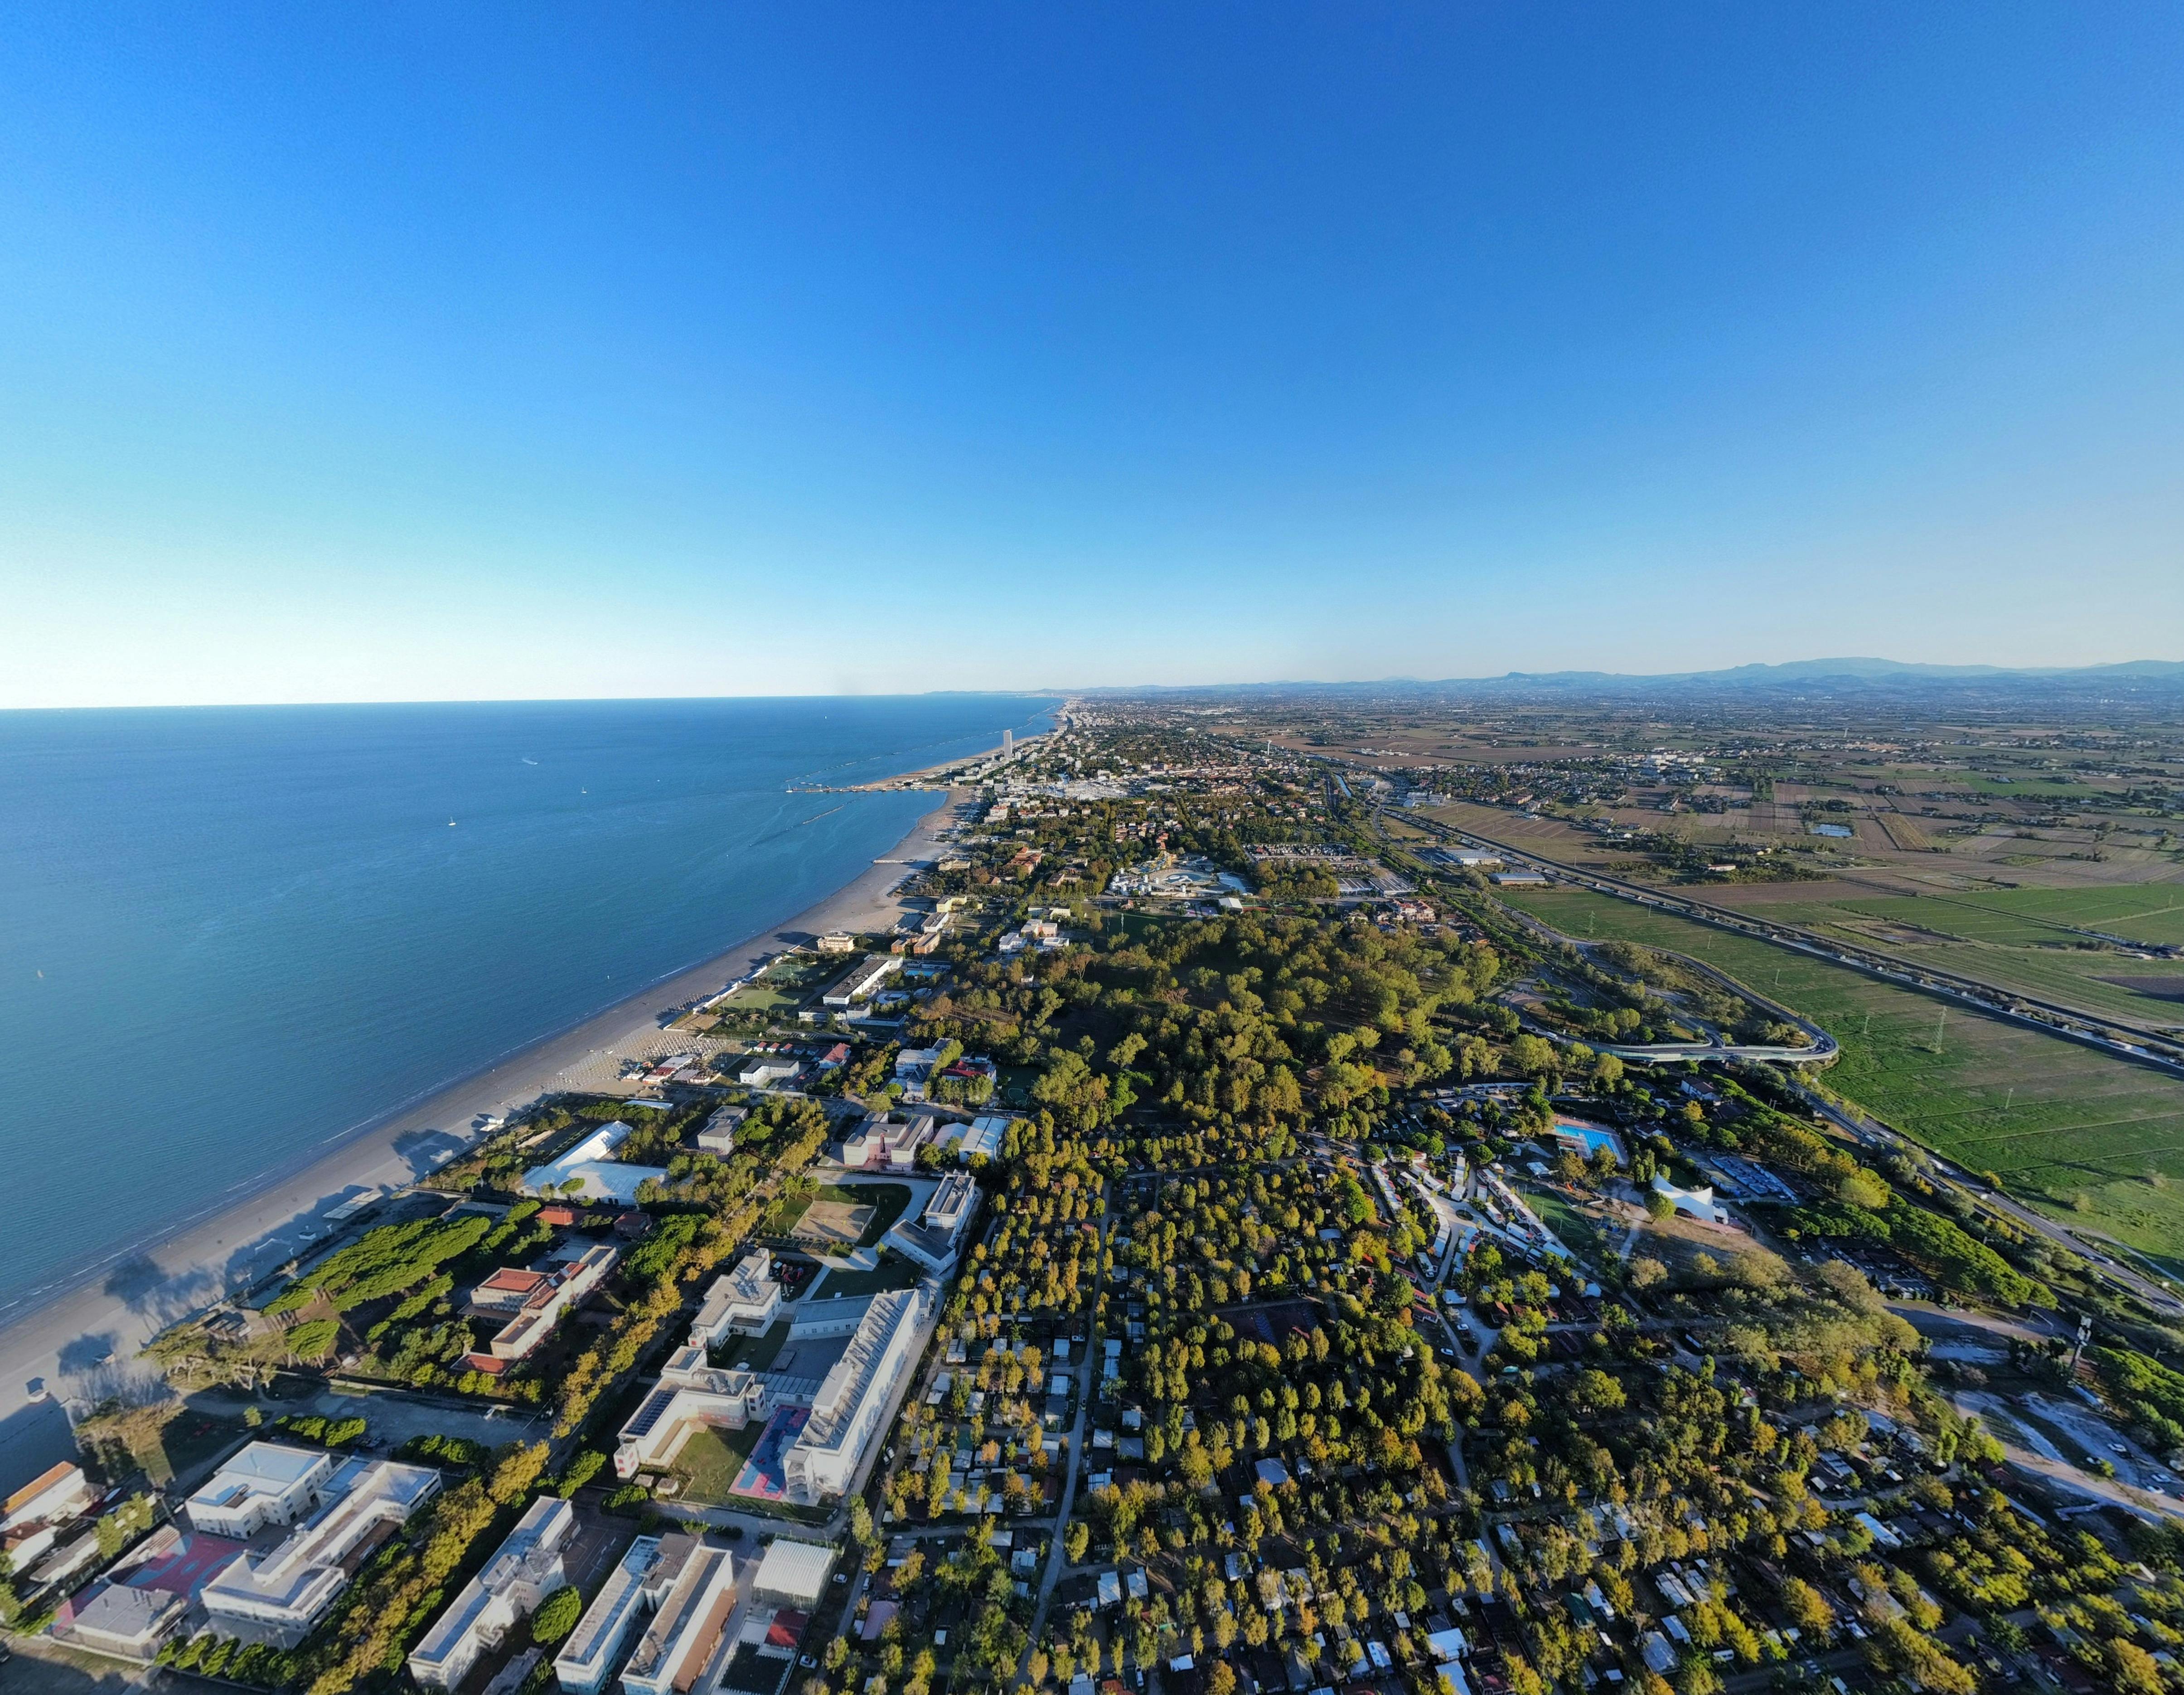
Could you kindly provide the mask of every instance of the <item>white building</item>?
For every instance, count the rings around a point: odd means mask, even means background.
[[[788,1499],[809,1505],[845,1492],[874,1435],[884,1422],[889,1402],[914,1357],[921,1325],[928,1314],[929,1297],[922,1289],[876,1294],[844,1353],[828,1373],[815,1398],[811,1415],[783,1458]]]
[[[952,1170],[943,1179],[916,1222],[900,1221],[888,1233],[887,1242],[935,1275],[945,1274],[956,1263],[962,1237],[976,1210],[978,1193],[975,1179],[967,1170]]]
[[[572,1194],[583,1199],[611,1199],[626,1205],[635,1204],[639,1187],[648,1179],[665,1179],[666,1169],[615,1162],[610,1156],[632,1133],[631,1125],[617,1120],[604,1125],[549,1163],[525,1171],[523,1180],[526,1189],[537,1195],[554,1196]],[[579,1185],[572,1191],[566,1186],[572,1182]]]
[[[164,1640],[178,1627],[189,1610],[188,1597],[160,1589],[98,1581],[84,1594],[65,1600],[51,1632],[57,1639],[99,1653],[144,1662],[153,1660]]]
[[[690,1345],[671,1355],[658,1384],[621,1429],[615,1455],[616,1474],[626,1480],[645,1469],[660,1469],[670,1465],[694,1430],[702,1427],[740,1430],[755,1418],[765,1418],[774,1404],[768,1380],[744,1369],[716,1369],[707,1365],[705,1348]]]
[[[699,1151],[725,1157],[733,1151],[736,1132],[748,1114],[748,1109],[738,1106],[722,1106],[712,1113],[696,1135],[695,1145]]]
[[[746,1086],[766,1088],[789,1082],[801,1070],[801,1062],[794,1057],[777,1056],[760,1056],[749,1062],[737,1074],[738,1082]]]
[[[958,1154],[967,1161],[977,1155],[991,1159],[999,1156],[1003,1139],[1013,1120],[1004,1115],[987,1114],[976,1117],[967,1128],[956,1127],[960,1139]]]
[[[665,1587],[654,1587],[655,1575],[662,1568],[661,1538],[648,1536],[635,1540],[603,1585],[554,1661],[554,1670],[561,1688],[573,1695],[599,1695],[629,1640],[631,1631],[657,1602]]]
[[[876,1113],[867,1117],[843,1142],[842,1163],[850,1169],[889,1169],[905,1172],[914,1168],[917,1150],[937,1137],[936,1119],[921,1114],[905,1123],[892,1123],[883,1114]]]
[[[617,1249],[604,1244],[591,1246],[577,1259],[562,1263],[549,1274],[503,1267],[471,1291],[469,1306],[474,1313],[496,1317],[507,1314],[506,1321],[491,1340],[485,1352],[467,1354],[463,1362],[467,1368],[497,1374],[510,1363],[525,1358],[550,1334],[560,1318],[599,1287],[618,1260]]]
[[[627,1695],[671,1695],[691,1690],[722,1643],[724,1628],[737,1603],[735,1566],[728,1551],[703,1543],[698,1537],[677,1534],[662,1539],[661,1564],[668,1569],[656,1586],[660,1595],[651,1622],[621,1672],[621,1682]]]
[[[782,1285],[773,1274],[771,1250],[760,1248],[742,1257],[730,1272],[717,1277],[709,1289],[690,1331],[690,1346],[710,1348],[720,1346],[730,1334],[762,1335],[780,1314],[783,1297]]]
[[[777,1536],[766,1549],[750,1585],[751,1599],[760,1605],[813,1612],[826,1595],[828,1578],[838,1552],[833,1545],[809,1543]]]
[[[325,1486],[335,1470],[332,1458],[324,1452],[254,1441],[231,1458],[189,1498],[184,1508],[193,1529],[242,1542],[271,1525],[291,1525],[320,1505]]]
[[[565,1583],[562,1550],[576,1528],[573,1509],[566,1500],[542,1496],[532,1503],[483,1570],[465,1584],[407,1659],[411,1676],[421,1685],[450,1690],[458,1687],[482,1654],[498,1648],[514,1623],[534,1611],[543,1598]]]
[[[898,955],[868,955],[822,994],[822,1005],[833,1010],[847,1009],[875,994],[888,978],[901,971],[905,961]]]
[[[0,1502],[0,1532],[13,1532],[31,1525],[63,1523],[83,1514],[92,1506],[95,1495],[79,1465],[66,1461],[56,1464]]]
[[[199,1595],[214,1629],[226,1635],[283,1648],[294,1648],[335,1603],[362,1556],[440,1489],[440,1474],[432,1469],[381,1461],[351,1460],[324,1484],[325,1505],[268,1553],[243,1553],[214,1574]]]

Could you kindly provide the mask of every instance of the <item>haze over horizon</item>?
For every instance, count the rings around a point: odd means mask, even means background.
[[[0,50],[0,570],[12,638],[0,706],[894,692],[1700,670],[1854,653],[1948,665],[2077,666],[2184,655],[2184,22],[2174,9],[2020,10],[1201,7],[1179,13],[861,8],[794,15],[676,4],[613,16],[573,8],[233,6],[181,11],[131,5],[25,14]]]

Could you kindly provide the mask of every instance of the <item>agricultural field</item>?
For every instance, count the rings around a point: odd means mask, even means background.
[[[1690,955],[1817,1020],[1841,1042],[1843,1056],[1825,1075],[1827,1086],[1920,1141],[1974,1169],[1996,1172],[2014,1194],[2070,1223],[2159,1255],[2184,1252],[2184,1083],[2032,1030],[1943,1003],[1767,944],[1580,889],[1508,891],[1501,898],[1572,935],[1628,939]]]
[[[2011,889],[1892,896],[1846,891],[1834,884],[1819,900],[1769,899],[1762,906],[1729,890],[1708,898],[1935,967],[2153,1030],[2184,1027],[2184,960],[2135,957],[2137,949],[2184,945],[2184,883],[2098,889]]]

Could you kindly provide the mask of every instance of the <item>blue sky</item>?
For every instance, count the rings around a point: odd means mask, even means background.
[[[709,4],[21,8],[0,42],[0,579],[9,637],[0,705],[805,692],[1672,669],[1856,652],[1949,662],[2069,663],[2184,654],[2184,15],[2172,6],[735,6]]]

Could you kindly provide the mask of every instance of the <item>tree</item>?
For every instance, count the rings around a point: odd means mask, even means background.
[[[1668,1274],[1665,1265],[1657,1258],[1646,1257],[1635,1259],[1630,1265],[1630,1280],[1634,1287],[1642,1291],[1656,1286],[1666,1280]]]
[[[1886,1180],[1876,1174],[1863,1167],[1854,1167],[1836,1186],[1836,1198],[1848,1204],[1876,1212],[1885,1209],[1891,1201],[1891,1190]]]
[[[1235,1673],[1225,1660],[1215,1662],[1209,1672],[1205,1683],[1206,1695],[1234,1695],[1238,1681]]]
[[[576,1587],[565,1586],[544,1597],[531,1620],[532,1642],[549,1648],[564,1641],[577,1623],[582,1610],[582,1596]]]
[[[1824,1642],[1831,1637],[1836,1623],[1831,1609],[1815,1586],[1796,1576],[1786,1577],[1779,1593],[1780,1600],[1790,1621],[1805,1634],[1814,1636]]]
[[[1529,1076],[1542,1077],[1558,1069],[1557,1057],[1553,1045],[1542,1038],[1528,1034],[1520,1034],[1513,1040],[1509,1047],[1510,1060],[1514,1068]]]
[[[285,1347],[291,1357],[308,1363],[315,1363],[324,1359],[332,1350],[337,1339],[338,1325],[334,1319],[326,1319],[312,1320],[295,1325],[285,1335]]]
[[[1072,1520],[1065,1534],[1065,1552],[1069,1563],[1073,1565],[1082,1564],[1089,1549],[1090,1530],[1089,1523],[1082,1519]]]
[[[493,1503],[503,1506],[511,1505],[527,1493],[543,1471],[550,1452],[547,1444],[542,1441],[529,1446],[514,1442],[498,1451],[495,1465],[486,1488]]]

